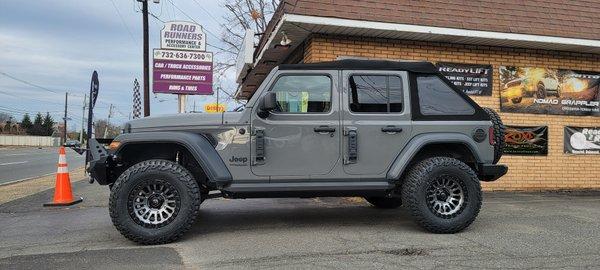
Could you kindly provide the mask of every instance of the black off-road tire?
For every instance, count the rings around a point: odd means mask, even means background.
[[[547,97],[547,92],[545,86],[541,81],[536,87],[536,98],[541,99],[543,99]]]
[[[480,183],[475,172],[466,164],[456,159],[447,157],[433,157],[421,161],[412,167],[405,178],[402,187],[401,197],[404,204],[408,209],[417,223],[422,227],[427,230],[434,233],[457,233],[468,227],[476,218],[481,208],[482,196]],[[466,193],[462,207],[455,213],[451,215],[441,215],[435,211],[427,201],[427,190],[438,178],[447,175],[451,176],[458,180],[463,189]]]
[[[372,205],[377,208],[386,209],[394,209],[399,207],[403,204],[402,203],[401,199],[396,197],[395,198],[379,197],[365,197],[364,199]]]
[[[114,225],[123,236],[135,242],[146,245],[163,244],[175,241],[191,228],[197,218],[201,201],[199,187],[197,183],[190,172],[182,166],[174,162],[166,160],[155,159],[143,161],[132,166],[122,173],[116,181],[111,191],[109,203],[109,208],[110,216]],[[159,227],[145,226],[135,221],[130,211],[129,201],[131,198],[130,192],[145,181],[156,181],[156,179],[167,182],[178,191],[179,210],[174,217],[168,224]]]
[[[484,107],[483,109],[489,116],[493,125],[494,135],[493,133],[494,139],[494,155],[493,164],[497,164],[501,157],[502,157],[503,151],[505,144],[505,126],[502,121],[499,115],[492,109]]]

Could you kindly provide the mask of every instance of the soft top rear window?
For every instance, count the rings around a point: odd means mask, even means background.
[[[418,92],[420,111],[421,115],[443,115],[452,116],[475,115],[475,110],[472,106],[441,79],[435,75],[426,75],[424,76],[418,76],[416,79]]]

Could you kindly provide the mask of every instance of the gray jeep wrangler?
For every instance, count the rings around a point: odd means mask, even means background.
[[[494,181],[507,172],[507,166],[496,164],[501,156],[504,139],[504,127],[496,112],[479,106],[445,79],[431,63],[353,60],[308,64],[284,64],[272,70],[242,111],[216,114],[179,114],[133,120],[124,125],[123,133],[114,139],[106,149],[100,140],[90,140],[88,171],[92,180],[111,188],[109,206],[111,219],[116,227],[125,237],[142,244],[157,244],[171,242],[182,236],[194,223],[203,200],[220,196],[234,199],[287,197],[360,196],[377,208],[396,208],[404,204],[419,225],[433,233],[456,233],[468,227],[478,215],[482,200],[480,181]]]

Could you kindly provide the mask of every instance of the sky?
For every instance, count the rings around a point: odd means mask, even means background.
[[[68,111],[69,119],[68,126],[70,131],[81,129],[83,98],[84,94],[89,93],[91,75],[94,70],[99,72],[100,89],[95,111],[95,118],[107,118],[110,104],[116,107],[110,123],[121,124],[128,120],[132,111],[132,91],[134,78],[143,83],[142,30],[142,16],[139,3],[135,0],[37,0],[33,1],[11,0],[0,0],[0,112],[11,113],[18,122],[27,111],[31,115],[48,112],[58,121],[63,118],[65,92],[69,91]],[[204,27],[208,44],[218,47],[226,47],[217,39],[221,34],[221,25],[226,11],[221,0],[160,0],[159,5],[149,1],[150,12],[160,19],[149,17],[149,36],[150,50],[160,47],[160,31],[164,25],[161,21],[181,20],[190,21],[189,16]],[[177,113],[177,95],[151,93],[151,115]],[[197,110],[202,110],[203,103],[216,101],[215,96],[189,96],[187,109],[191,111],[195,100]],[[227,92],[234,93],[237,86],[234,79],[236,71],[232,70],[219,79]],[[207,46],[207,51],[218,52],[214,47]],[[231,101],[228,110],[237,105]]]

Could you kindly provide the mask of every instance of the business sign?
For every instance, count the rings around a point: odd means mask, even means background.
[[[204,111],[208,113],[216,113],[225,112],[226,108],[225,104],[219,103],[220,104],[214,103],[208,103],[204,105]]]
[[[196,95],[212,95],[213,71],[213,55],[209,52],[183,51],[172,50],[154,49],[153,56],[153,93],[183,94]]]
[[[600,127],[564,127],[564,153],[573,154],[593,154],[597,155],[600,154]]]
[[[195,23],[182,21],[174,21],[170,22],[166,22],[161,32],[161,49],[185,50],[206,51],[206,35],[201,26]]]
[[[454,63],[438,62],[436,65],[441,74],[443,75],[451,82],[466,94],[470,95],[487,96],[492,96],[492,89],[493,69],[491,65],[462,64],[458,63]]]
[[[563,115],[592,116],[600,116],[600,73],[558,69],[523,67],[501,66],[499,70],[501,87],[501,111],[506,112]]]
[[[521,155],[548,155],[548,126],[529,127],[507,126],[505,130],[505,141],[504,154]]]

